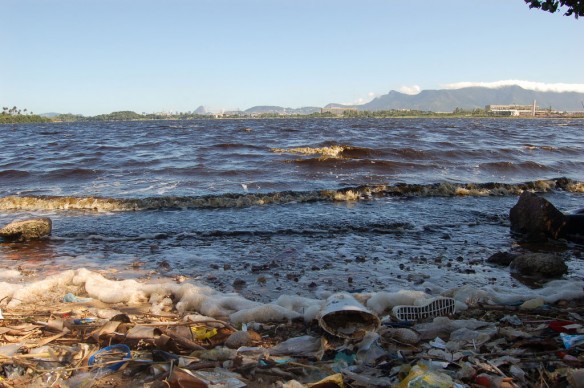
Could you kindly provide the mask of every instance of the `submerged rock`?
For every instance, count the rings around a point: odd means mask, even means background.
[[[500,252],[500,251],[488,257],[487,262],[488,262],[492,264],[504,266],[509,266],[513,260],[517,257],[517,256],[518,255],[507,252]]]
[[[44,217],[42,218],[38,218],[13,222],[0,229],[0,237],[9,241],[24,241],[38,239],[46,237],[50,235],[52,230],[52,222],[50,218]]]
[[[510,265],[511,271],[521,275],[528,276],[559,277],[566,273],[568,269],[563,258],[555,254],[535,253],[529,253],[520,255],[512,261]]]

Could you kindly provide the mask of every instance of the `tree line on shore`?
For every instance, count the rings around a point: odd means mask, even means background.
[[[415,110],[400,110],[364,111],[349,110],[337,113],[326,112],[319,112],[307,114],[254,113],[238,112],[228,112],[214,115],[183,112],[172,114],[161,114],[157,113],[141,114],[131,111],[121,111],[93,116],[87,116],[76,114],[61,114],[50,117],[35,115],[31,112],[26,113],[26,109],[22,111],[15,108],[7,110],[0,115],[0,123],[50,122],[84,122],[162,120],[183,120],[210,119],[265,118],[381,118],[404,117],[453,117],[470,116],[477,117],[488,116],[487,112],[481,109],[466,110],[458,108],[451,113],[437,113],[429,111]]]
[[[372,111],[346,110],[341,112],[330,112],[326,111],[307,114],[252,113],[242,112],[229,112],[217,115],[199,114],[187,112],[183,112],[172,114],[147,113],[140,114],[133,111],[121,111],[93,116],[86,116],[75,114],[61,114],[50,117],[37,115],[24,109],[20,110],[16,106],[12,108],[4,107],[0,117],[0,124],[17,123],[68,122],[130,121],[161,120],[237,119],[254,118],[260,119],[279,118],[411,118],[433,118],[448,117],[452,118],[463,117],[492,117],[496,114],[483,109],[469,109],[457,108],[451,112],[445,112],[439,113],[430,111],[399,109]],[[561,117],[584,117],[584,115],[564,115]],[[550,112],[548,116],[557,117]]]
[[[28,111],[26,108],[22,109],[15,106],[11,108],[4,106],[0,115],[0,124],[5,123],[22,123],[47,122],[52,120],[38,115],[35,115],[32,111]]]

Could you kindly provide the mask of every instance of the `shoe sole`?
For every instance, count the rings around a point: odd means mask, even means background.
[[[401,321],[414,321],[434,317],[452,315],[455,311],[455,302],[453,298],[436,298],[421,306],[409,306],[403,305],[395,306],[392,310],[394,316]]]

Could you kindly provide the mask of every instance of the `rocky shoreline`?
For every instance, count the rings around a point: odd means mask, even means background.
[[[553,280],[567,272],[562,257],[552,253],[538,252],[517,254],[510,250],[493,255],[489,260],[493,265],[506,266],[519,276],[536,278],[544,287],[522,293],[490,287],[479,289],[468,286],[433,295],[418,291],[335,294],[316,299],[285,295],[269,303],[254,302],[235,294],[224,294],[203,286],[173,281],[148,283],[131,280],[111,280],[97,272],[82,269],[60,273],[31,283],[23,282],[22,274],[14,274],[13,280],[0,282],[0,386],[56,386],[241,387],[446,386],[519,387],[545,385],[582,387],[584,368],[584,281]],[[520,241],[544,244],[560,239],[580,240],[579,218],[554,211],[553,205],[532,194],[524,194],[511,212],[511,229]],[[21,223],[3,228],[2,237],[17,241],[44,238],[50,234],[50,221],[37,219],[28,224],[32,233]],[[409,320],[400,320],[400,311],[412,313]],[[331,304],[336,315],[330,318]]]

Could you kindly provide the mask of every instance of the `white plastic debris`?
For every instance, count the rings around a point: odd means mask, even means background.
[[[430,345],[435,348],[445,350],[446,348],[446,344],[440,337],[436,337],[434,340],[429,342]]]
[[[455,313],[455,300],[452,298],[438,297],[429,300],[423,301],[418,305],[399,305],[394,307],[392,311],[396,318],[401,321],[415,321],[421,319],[451,315]]]
[[[361,339],[369,331],[374,331],[380,326],[380,321],[378,317],[355,299],[353,296],[347,293],[337,293],[328,298],[320,314],[319,323],[324,330],[333,335],[344,338],[357,339]]]

